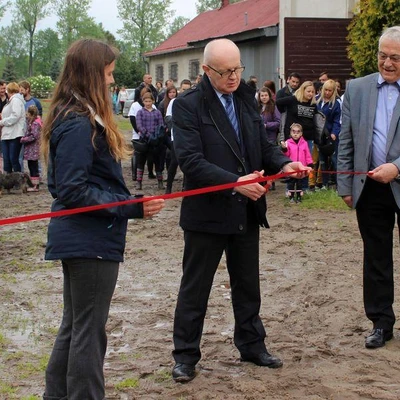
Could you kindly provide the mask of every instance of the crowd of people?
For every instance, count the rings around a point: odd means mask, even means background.
[[[40,177],[39,154],[41,129],[42,123],[42,107],[40,101],[31,95],[31,87],[29,81],[13,82],[7,83],[0,79],[0,137],[1,135],[0,155],[2,159],[2,169],[4,173],[23,172],[24,168],[24,160],[26,160],[28,165],[30,176],[33,186],[26,189],[31,192],[35,192],[39,191]]]
[[[280,146],[282,151],[290,155],[292,160],[299,161],[298,153],[288,152],[287,140],[294,140],[291,134],[293,124],[300,124],[302,142],[306,142],[313,160],[312,165],[314,172],[301,183],[296,183],[296,189],[289,188],[289,179],[286,194],[291,203],[300,202],[305,191],[323,190],[337,187],[335,174],[341,119],[342,94],[341,90],[342,84],[338,79],[332,80],[327,72],[322,72],[315,81],[303,81],[298,73],[292,71],[287,78],[286,85],[276,92],[275,81],[266,80],[261,88],[257,87],[258,79],[253,74],[245,83],[254,90],[259,112],[264,124],[266,135],[269,141]],[[128,115],[133,128],[132,141],[134,152],[132,158],[132,179],[137,182],[137,189],[142,190],[145,164],[147,163],[148,179],[157,179],[157,188],[168,194],[172,192],[174,180],[178,166],[173,143],[172,112],[174,99],[190,88],[195,88],[203,80],[200,74],[193,83],[188,79],[183,79],[178,89],[172,79],[167,79],[164,84],[158,80],[154,87],[152,76],[147,73],[143,77],[143,81],[134,91],[134,101],[130,107]],[[143,96],[149,97],[150,93],[152,101],[151,112],[147,112],[147,121],[151,126],[150,130],[137,121],[137,113],[142,118],[143,112],[138,113],[144,107]],[[160,125],[165,130],[164,139],[159,140],[156,147],[149,145],[148,140]],[[111,92],[114,97],[114,113],[119,97],[114,86]],[[163,171],[167,171],[167,186],[163,185]],[[271,182],[271,190],[275,190],[275,182]],[[158,114],[155,110],[161,111],[162,122]],[[296,193],[295,199],[291,196]],[[138,159],[140,164],[138,169]]]

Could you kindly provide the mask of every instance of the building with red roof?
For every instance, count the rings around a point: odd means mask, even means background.
[[[268,79],[276,82],[279,87],[285,82],[285,77],[291,72],[297,71],[305,79],[315,80],[321,71],[329,71],[332,77],[347,80],[351,74],[351,64],[347,57],[347,28],[356,0],[295,0],[244,0],[230,5],[228,0],[221,0],[221,8],[201,13],[181,29],[154,49],[144,54],[148,63],[148,71],[157,80],[164,81],[171,77],[178,87],[182,79],[188,78],[194,81],[197,75],[202,73],[201,63],[204,47],[210,40],[218,38],[229,38],[237,44],[241,51],[242,61],[246,67],[243,76],[246,80],[252,75],[257,76],[259,84]]]

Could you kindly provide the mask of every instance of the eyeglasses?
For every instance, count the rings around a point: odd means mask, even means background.
[[[230,69],[226,71],[221,72],[215,69],[209,65],[206,66],[210,68],[210,69],[219,74],[221,77],[226,79],[232,76],[232,75],[234,72],[237,78],[245,69],[245,66],[238,67],[233,69]]]
[[[391,62],[395,63],[399,63],[400,61],[400,55],[386,55],[386,54],[382,52],[378,52],[378,59],[381,61],[386,61],[388,57],[389,58]]]

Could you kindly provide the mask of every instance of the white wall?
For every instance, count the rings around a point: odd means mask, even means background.
[[[353,12],[357,2],[357,0],[280,0],[280,23],[283,23],[283,18],[290,17],[317,18],[350,18],[353,16]]]
[[[200,62],[200,73],[203,73],[201,66],[203,59],[203,48],[200,49],[196,49],[178,52],[168,53],[164,55],[154,56],[150,58],[149,67],[149,72],[153,78],[153,83],[155,82],[156,74],[156,66],[160,64],[164,65],[164,83],[169,77],[169,65],[172,61],[178,63],[178,78],[174,85],[178,87],[183,79],[189,79],[189,61],[197,58]]]

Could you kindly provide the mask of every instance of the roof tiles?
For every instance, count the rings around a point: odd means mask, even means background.
[[[144,54],[147,56],[152,56],[165,53],[182,50],[189,48],[188,43],[209,39],[223,37],[230,35],[244,32],[259,28],[278,25],[279,21],[279,0],[243,0],[243,1],[225,6],[216,10],[207,11],[197,16],[181,29],[154,49]]]

